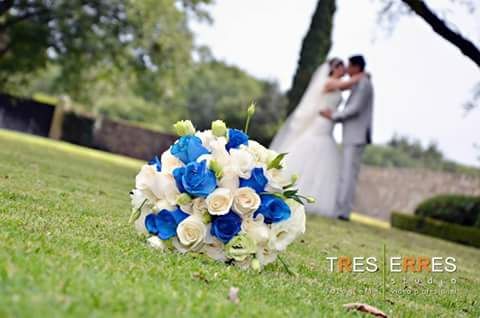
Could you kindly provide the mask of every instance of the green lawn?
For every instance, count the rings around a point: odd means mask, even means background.
[[[181,256],[177,254],[166,254],[150,249],[127,222],[130,212],[128,192],[132,187],[140,162],[66,144],[0,130],[0,317],[100,316],[213,317],[301,317],[362,316],[357,313],[346,312],[341,305],[352,302],[365,302],[381,309],[394,317],[480,317],[479,250],[411,233],[367,226],[357,223],[346,223],[314,216],[307,221],[307,234],[284,254],[284,258],[298,274],[295,278],[289,275],[278,262],[269,266],[260,274],[217,263],[201,256]],[[385,301],[382,296],[382,271],[374,273],[329,273],[326,256],[376,256],[380,261],[384,242],[389,256],[398,255],[457,257],[457,273],[432,274],[428,273],[388,274]],[[240,304],[231,303],[226,296],[231,286],[239,287]],[[414,279],[424,280],[421,287]],[[429,290],[437,294],[425,294]],[[431,276],[433,283],[426,282]]]

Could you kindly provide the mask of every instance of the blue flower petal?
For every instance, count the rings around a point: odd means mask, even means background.
[[[183,177],[185,173],[185,167],[177,167],[179,168],[175,168],[172,173],[174,178],[176,182],[176,185],[179,191],[179,192],[183,193],[186,192],[184,187],[183,184]]]
[[[233,212],[231,211],[225,215],[215,217],[212,222],[211,230],[211,234],[217,238],[224,243],[228,243],[232,238],[240,232],[241,228],[242,218]]]
[[[240,145],[248,145],[248,139],[249,139],[248,135],[243,132],[243,131],[236,129],[229,129],[228,132],[228,143],[226,144],[226,148],[228,151],[233,148],[239,148]]]
[[[174,219],[177,224],[177,225],[183,221],[183,220],[189,216],[189,214],[185,213],[178,208],[176,210],[171,212]]]
[[[206,161],[202,160],[200,163],[196,162],[192,162],[186,165],[185,169],[181,178],[181,183],[183,190],[192,196],[197,197],[205,197],[215,190],[216,186],[217,186],[215,174],[206,166]],[[182,173],[178,172],[176,173],[179,175]],[[174,175],[175,177],[175,170]]]
[[[155,167],[157,172],[159,172],[161,171],[161,167],[162,167],[160,159],[155,155],[152,159],[148,161],[149,166],[150,165],[154,165]]]
[[[267,224],[276,223],[287,219],[291,216],[291,211],[288,205],[281,199],[273,195],[268,194],[266,195],[261,195],[261,204],[259,208],[255,213],[254,216],[258,215],[260,212],[264,217],[264,222]]]
[[[252,171],[250,179],[246,179],[240,178],[240,187],[249,187],[255,190],[257,193],[261,193],[265,191],[265,188],[268,182],[267,178],[265,177],[263,168],[254,168]]]
[[[192,135],[186,135],[188,136],[183,136],[172,146],[170,151],[172,155],[176,157],[180,160],[185,164],[196,161],[201,155],[210,153],[203,145],[201,139],[196,136]]]
[[[145,227],[149,233],[154,234],[158,234],[158,231],[155,223],[156,215],[154,214],[150,214],[146,216],[145,221]]]
[[[160,239],[165,240],[167,240],[176,235],[176,229],[178,225],[173,215],[173,213],[167,210],[161,210],[156,216],[155,221],[155,225],[158,231],[158,235]]]

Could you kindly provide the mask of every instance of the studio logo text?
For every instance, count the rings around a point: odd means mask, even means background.
[[[415,273],[428,272],[437,273],[441,273],[445,272],[450,273],[456,272],[457,268],[456,259],[450,256],[448,257],[404,256],[392,256],[384,259],[384,263],[388,271],[392,273],[410,272]],[[379,270],[380,263],[375,256],[366,257],[334,256],[325,257],[329,264],[329,272],[350,272],[357,273],[368,272],[373,273]]]

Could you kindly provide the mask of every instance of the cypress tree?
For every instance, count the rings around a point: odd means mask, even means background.
[[[325,61],[331,46],[331,38],[333,22],[333,17],[336,9],[335,0],[319,0],[311,21],[310,27],[306,35],[303,40],[300,56],[296,72],[293,79],[292,85],[287,94],[289,102],[288,109],[288,113],[291,113],[298,104],[307,87],[312,76],[317,67]]]

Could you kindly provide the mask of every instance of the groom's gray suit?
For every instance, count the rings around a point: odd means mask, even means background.
[[[348,218],[351,212],[353,205],[357,180],[361,164],[362,155],[366,144],[371,144],[372,119],[373,107],[373,87],[368,76],[364,76],[352,89],[343,111],[338,111],[332,114],[332,120],[337,123],[339,122],[343,123],[343,159],[339,185],[336,200],[336,215]]]

